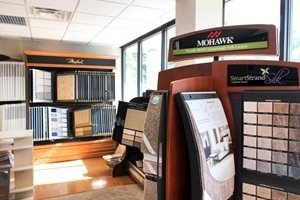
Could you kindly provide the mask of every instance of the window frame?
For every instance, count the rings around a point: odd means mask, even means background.
[[[144,91],[140,91],[142,90],[142,85],[141,87],[142,81],[142,42],[148,38],[149,38],[160,32],[162,33],[161,48],[161,55],[162,53],[161,60],[161,70],[162,70],[166,69],[167,65],[167,53],[169,52],[165,52],[167,48],[168,42],[167,40],[166,42],[166,34],[168,29],[174,26],[175,26],[175,19],[172,20],[153,30],[128,43],[122,46],[121,47],[121,56],[122,54],[121,63],[121,71],[122,75],[121,76],[121,88],[122,92],[121,96],[122,100],[124,100],[125,92],[124,83],[126,82],[125,77],[125,72],[126,74],[125,67],[125,49],[135,44],[137,44],[138,48],[138,55],[137,72],[138,70],[137,78],[138,82],[137,84],[138,96],[141,96]]]

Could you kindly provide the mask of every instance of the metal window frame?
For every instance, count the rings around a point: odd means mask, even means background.
[[[142,41],[158,33],[158,32],[162,32],[162,44],[161,42],[162,47],[162,51],[161,62],[162,70],[166,69],[167,65],[167,52],[165,52],[167,48],[166,47],[167,43],[166,38],[167,29],[175,25],[175,19],[172,20],[153,30],[145,34],[126,44],[122,46],[121,47],[121,77],[121,91],[122,89],[121,95],[123,101],[125,96],[126,91],[125,90],[126,80],[125,75],[126,71],[125,66],[125,49],[135,44],[137,44],[138,51],[137,68],[138,73],[137,74],[137,81],[138,79],[137,88],[137,93],[140,97],[141,96],[143,91],[141,91],[142,87]]]

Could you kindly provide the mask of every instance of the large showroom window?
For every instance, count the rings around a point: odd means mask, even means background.
[[[128,101],[133,98],[137,96],[138,88],[138,78],[137,80],[138,74],[138,53],[137,44],[134,44],[134,45],[127,47],[124,51],[124,74],[123,79],[124,91],[124,100]]]
[[[145,91],[148,89],[156,89],[157,87],[158,74],[161,69],[162,69],[161,65],[162,45],[162,36],[161,31],[153,36],[150,37],[144,40],[141,45],[142,45],[142,83],[141,87],[143,93]]]
[[[122,49],[122,66],[123,72],[122,76],[123,80],[122,85],[122,92],[123,100],[128,101],[133,98],[138,96],[142,96],[143,92],[149,89],[157,89],[158,74],[160,71],[175,66],[174,63],[167,61],[169,39],[175,36],[175,20],[173,20],[152,31],[121,47]]]
[[[250,0],[252,1],[246,0],[226,0],[225,3],[225,8],[224,22],[225,26],[237,25],[256,24],[274,24],[280,31],[280,0]],[[277,56],[227,56],[223,59],[258,59],[273,60],[277,60],[280,58]]]

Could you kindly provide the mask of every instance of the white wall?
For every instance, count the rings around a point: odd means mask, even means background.
[[[81,53],[96,54],[105,55],[109,55],[118,56],[116,61],[116,65],[117,69],[115,70],[116,76],[116,100],[121,100],[121,50],[122,49],[118,48],[96,47],[77,44],[63,44],[52,42],[37,42],[26,40],[16,40],[4,38],[0,38],[0,53],[11,57],[12,58],[19,59],[25,61],[25,57],[23,53],[24,50],[33,50],[51,52],[60,52]]]
[[[215,27],[219,27],[223,26],[223,0],[176,0],[176,35],[179,35],[191,32]],[[175,66],[177,67],[209,61],[209,63],[212,59],[199,60],[198,58],[193,60],[182,61],[176,62]]]

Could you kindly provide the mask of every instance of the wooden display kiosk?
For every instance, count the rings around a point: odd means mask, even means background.
[[[300,144],[296,139],[300,139],[299,124],[290,121],[286,126],[275,122],[278,118],[273,108],[272,113],[259,111],[257,106],[270,102],[275,109],[277,102],[286,103],[295,109],[294,114],[282,113],[279,117],[291,119],[296,117],[300,112],[299,99],[297,95],[299,88],[299,75],[300,63],[276,61],[240,60],[238,61],[215,61],[210,63],[190,65],[159,72],[158,90],[169,90],[169,96],[167,131],[166,164],[166,200],[196,199],[197,194],[193,180],[196,173],[190,170],[193,157],[189,153],[189,147],[185,135],[182,122],[175,99],[175,95],[180,92],[215,91],[220,99],[226,115],[231,134],[235,159],[235,167],[236,171],[234,199],[241,199],[249,196],[253,198],[262,197],[259,193],[249,193],[245,188],[254,188],[255,191],[268,190],[270,199],[279,192],[287,197],[300,198],[300,191],[292,185],[299,184],[300,171],[289,159],[284,164],[273,160],[275,154],[285,153],[291,157],[299,157],[300,151]],[[177,61],[209,56],[215,56],[248,54],[271,55],[278,55],[277,29],[272,25],[250,25],[248,26],[239,26],[223,27],[199,31],[175,37],[170,40],[169,61]],[[276,145],[273,141],[280,143],[280,137],[257,135],[256,141],[267,141],[272,140],[270,148],[262,147],[255,143],[255,148],[247,145],[249,139],[244,126],[256,127],[255,132],[260,128],[287,130],[288,135],[293,133],[295,140],[290,141],[291,136],[281,140],[293,149],[283,150],[274,149]],[[295,93],[296,99],[290,101],[277,95],[272,99],[272,91],[291,91],[291,95]],[[257,160],[248,157],[244,158],[243,148],[248,148],[256,152],[255,156]],[[267,117],[267,115],[271,117],[273,124],[259,124],[260,117]],[[255,100],[246,92],[250,90],[257,91],[256,97],[261,93],[261,99]],[[256,116],[254,124],[246,122],[245,114],[250,114]],[[267,166],[271,166],[268,172],[260,170],[258,164],[263,162]],[[256,102],[255,110],[245,110],[249,102]],[[246,161],[256,162],[254,169],[245,165]],[[276,167],[285,166],[279,169],[286,169],[286,174],[280,174]],[[268,156],[259,158],[261,152],[265,152]],[[260,177],[256,183],[251,177]],[[271,93],[264,97],[263,93]],[[255,137],[250,135],[250,139]],[[268,155],[272,155],[269,160]]]

